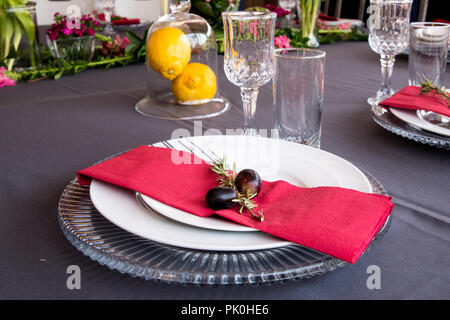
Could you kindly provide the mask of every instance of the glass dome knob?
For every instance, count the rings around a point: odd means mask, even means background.
[[[181,13],[183,12],[188,13],[191,7],[191,5],[190,0],[169,0],[169,4],[170,12],[173,13]]]

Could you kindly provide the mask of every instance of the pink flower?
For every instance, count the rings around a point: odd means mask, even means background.
[[[291,12],[287,10],[282,9],[282,8],[275,5],[267,4],[265,4],[264,7],[265,8],[272,12],[275,12],[279,18],[283,17],[290,14]]]
[[[0,67],[0,87],[8,86],[12,86],[16,84],[15,80],[14,80],[10,78],[6,75],[3,73],[7,71],[6,68],[2,67]]]
[[[62,31],[64,35],[68,35],[72,34],[72,30],[68,28],[64,28]]]
[[[290,48],[290,39],[285,35],[282,36],[274,37],[274,44],[276,48]]]
[[[114,44],[118,47],[122,49],[125,49],[130,42],[128,38],[126,37],[121,38],[118,34],[117,34],[114,41]]]
[[[351,24],[349,23],[343,23],[339,24],[339,29],[343,30],[347,30],[351,29]]]

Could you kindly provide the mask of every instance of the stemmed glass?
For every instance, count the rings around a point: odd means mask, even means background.
[[[116,33],[113,28],[111,18],[114,11],[115,4],[115,0],[97,0],[97,4],[96,4],[101,13],[104,13],[105,17],[105,20],[106,24],[103,33],[107,35],[112,35]]]
[[[274,73],[274,31],[276,19],[276,14],[272,12],[248,12],[240,11],[238,12],[226,12],[222,13],[224,25],[225,44],[224,57],[224,71],[229,81],[241,88],[241,97],[243,102],[244,116],[244,124],[243,135],[258,135],[254,119],[255,119],[256,105],[259,87],[270,81]]]
[[[381,56],[380,60],[381,64],[382,82],[381,87],[375,96],[368,99],[369,105],[375,105],[394,94],[395,92],[391,86],[391,78],[396,55],[402,52],[407,48],[409,40],[409,32],[410,16],[412,0],[371,0],[368,12],[370,15],[367,24],[369,31],[369,44],[372,50]]]
[[[290,13],[291,14],[287,15],[287,27],[289,28],[293,27],[293,18],[292,20],[293,15],[292,10],[295,8],[296,4],[296,0],[278,0],[278,5],[279,3],[280,8],[290,11]]]

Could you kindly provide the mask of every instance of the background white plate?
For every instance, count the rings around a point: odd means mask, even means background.
[[[414,110],[409,110],[393,108],[388,109],[397,117],[402,120],[412,125],[422,129],[435,133],[446,136],[450,136],[450,130],[433,124],[429,122],[424,120],[417,116],[417,112]]]
[[[251,168],[261,173],[261,178],[267,181],[273,181],[282,179],[298,186],[305,187],[331,186],[352,188],[365,192],[371,192],[370,186],[364,175],[355,167],[345,160],[318,149],[309,147],[280,140],[274,140],[280,145],[275,145],[272,139],[247,138],[249,144],[237,143],[237,137],[230,136],[224,141],[222,137],[214,139],[208,138],[209,142],[205,143],[205,137],[192,137],[188,139],[172,140],[154,145],[165,147],[171,146],[178,150],[191,151],[208,162],[210,155],[221,157],[226,154],[227,162],[232,168],[232,163],[236,160],[237,171],[247,168]],[[139,193],[143,201],[157,212],[169,218],[186,224],[204,228],[228,231],[259,231],[215,216],[203,218],[172,207]],[[259,153],[277,155],[277,160],[271,162],[277,166],[270,170],[265,170],[266,162],[252,161],[251,155],[247,158],[243,156],[251,145],[258,145]],[[361,180],[348,180],[348,177],[358,176]],[[196,146],[204,147],[204,152],[198,148]],[[232,148],[234,143],[237,148]]]
[[[234,232],[205,229],[174,222],[141,207],[136,200],[134,192],[106,183],[97,180],[93,180],[90,187],[91,200],[98,211],[110,221],[125,230],[145,238],[165,244],[194,249],[220,251],[260,250],[284,246],[292,243],[276,237],[260,232]],[[277,140],[279,146],[285,144],[292,150],[290,154],[292,161],[309,153],[322,155],[324,159],[318,160],[322,165],[340,163],[338,175],[342,186],[366,192],[371,192],[370,184],[365,175],[349,162],[327,152],[298,144]],[[270,143],[274,141],[258,141],[253,138],[235,137],[216,136],[216,138],[208,137],[195,137],[197,143],[202,142],[209,146],[212,142],[215,146],[225,142],[225,146],[233,148],[233,142],[245,143],[249,148],[253,146],[263,152],[263,148],[258,148],[259,144]],[[261,166],[262,177],[270,177],[269,172],[277,173],[268,165],[267,167]],[[272,160],[279,157],[274,149],[270,149],[271,155],[276,155]],[[246,154],[239,154],[236,158],[245,158]],[[227,152],[232,150],[225,147]]]

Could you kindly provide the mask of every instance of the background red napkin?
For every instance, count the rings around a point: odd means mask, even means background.
[[[333,256],[351,263],[357,260],[383,224],[393,208],[390,197],[364,193],[353,190],[333,187],[301,188],[282,181],[268,182],[263,180],[260,194],[254,199],[259,209],[263,209],[265,219],[260,223],[246,211],[241,215],[237,212],[238,208],[214,211],[206,206],[205,195],[209,189],[218,185],[216,181],[217,176],[209,169],[210,165],[190,153],[164,148],[141,146],[116,157],[78,172],[79,184],[90,184],[91,177],[142,193],[176,208],[204,217],[217,214],[223,217]],[[192,160],[191,164],[175,164],[172,160],[172,155],[186,156]]]
[[[123,17],[116,15],[112,15],[111,18],[111,23],[114,25],[127,25],[138,24],[140,23],[140,19],[136,18],[131,18],[131,19],[124,17]],[[105,21],[105,14],[103,13],[101,13],[97,15],[97,18],[102,21]]]
[[[432,93],[421,94],[420,87],[412,86],[407,86],[393,95],[389,98],[381,102],[380,105],[384,107],[388,107],[405,109],[416,110],[424,110],[431,111],[450,117],[450,108],[445,100],[439,96]]]

